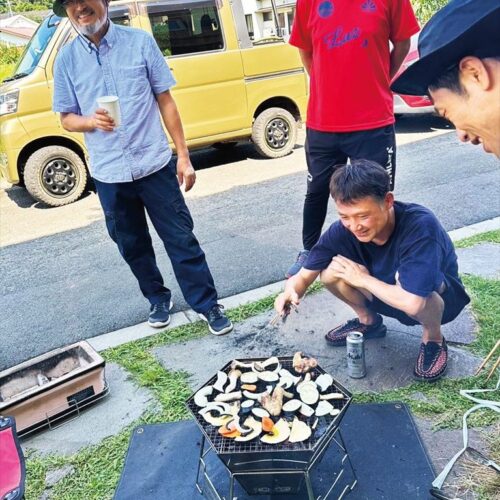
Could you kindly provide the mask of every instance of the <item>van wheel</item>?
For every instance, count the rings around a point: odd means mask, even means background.
[[[68,148],[61,146],[48,146],[38,150],[29,157],[26,163],[24,171],[24,179],[26,188],[33,198],[53,207],[69,204],[79,199],[84,191],[87,181],[87,172],[84,162],[75,152]]]
[[[273,107],[265,110],[258,115],[253,124],[252,139],[258,152],[263,156],[269,158],[278,158],[289,154],[293,149],[295,145],[297,137],[297,123],[291,113],[282,108]]]

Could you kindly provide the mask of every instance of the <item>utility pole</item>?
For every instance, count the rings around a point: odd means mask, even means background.
[[[10,16],[11,18],[13,15],[13,14],[11,6],[10,0],[6,0]]]
[[[275,0],[270,0],[273,12],[274,22],[276,30],[276,34],[281,37],[281,29],[279,25],[278,11]]]

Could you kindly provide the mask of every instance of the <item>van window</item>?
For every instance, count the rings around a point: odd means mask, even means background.
[[[152,29],[153,35],[164,56],[173,56],[219,50],[224,49],[224,42],[216,0],[192,0],[188,1],[164,2],[166,1],[147,3],[146,6]]]
[[[109,16],[113,23],[124,26],[130,26],[129,6],[125,5],[115,6],[111,5],[109,11]]]
[[[62,19],[53,14],[45,18],[42,22],[26,47],[22,56],[15,70],[13,77],[21,77],[32,73],[34,69],[38,64],[42,55],[47,47],[61,20]]]

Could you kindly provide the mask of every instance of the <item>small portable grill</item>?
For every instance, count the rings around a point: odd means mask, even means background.
[[[218,500],[234,499],[234,480],[236,479],[249,495],[260,495],[297,494],[305,484],[308,500],[316,500],[311,481],[310,473],[313,467],[319,462],[333,440],[343,453],[341,469],[331,476],[336,476],[327,494],[320,498],[327,499],[344,472],[344,464],[348,463],[354,479],[352,483],[345,486],[337,498],[341,498],[356,485],[357,480],[339,429],[340,422],[352,399],[352,394],[334,379],[332,390],[343,394],[345,398],[329,402],[341,412],[335,416],[313,417],[318,419],[317,425],[310,438],[305,441],[296,443],[283,442],[276,444],[264,444],[259,437],[247,442],[238,442],[220,435],[217,428],[211,425],[198,413],[200,409],[194,402],[194,394],[187,400],[187,407],[193,415],[202,433],[202,437],[196,482],[198,489],[203,495],[204,491],[200,483],[200,473],[211,494]],[[229,497],[221,496],[210,477],[206,457],[213,453],[219,457],[229,474]],[[293,373],[292,357],[280,357],[279,361],[282,367]],[[311,372],[313,378],[327,372],[317,365]],[[238,359],[243,363],[264,362],[266,358]],[[215,375],[200,388],[215,384],[217,376]],[[220,370],[227,374],[231,369],[231,361]]]

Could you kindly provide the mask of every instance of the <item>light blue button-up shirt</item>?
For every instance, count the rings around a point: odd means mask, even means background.
[[[93,177],[102,182],[111,183],[129,182],[149,175],[159,170],[168,163],[172,155],[165,132],[162,127],[161,117],[155,95],[170,89],[176,83],[154,39],[142,30],[111,24],[97,49],[93,43],[80,36],[64,47],[58,55],[55,66],[53,108],[54,112],[74,113],[85,116],[92,116],[98,107],[96,100],[99,96],[114,95],[119,97],[121,124],[110,133],[98,129],[85,133],[85,141],[90,157],[90,169]]]

